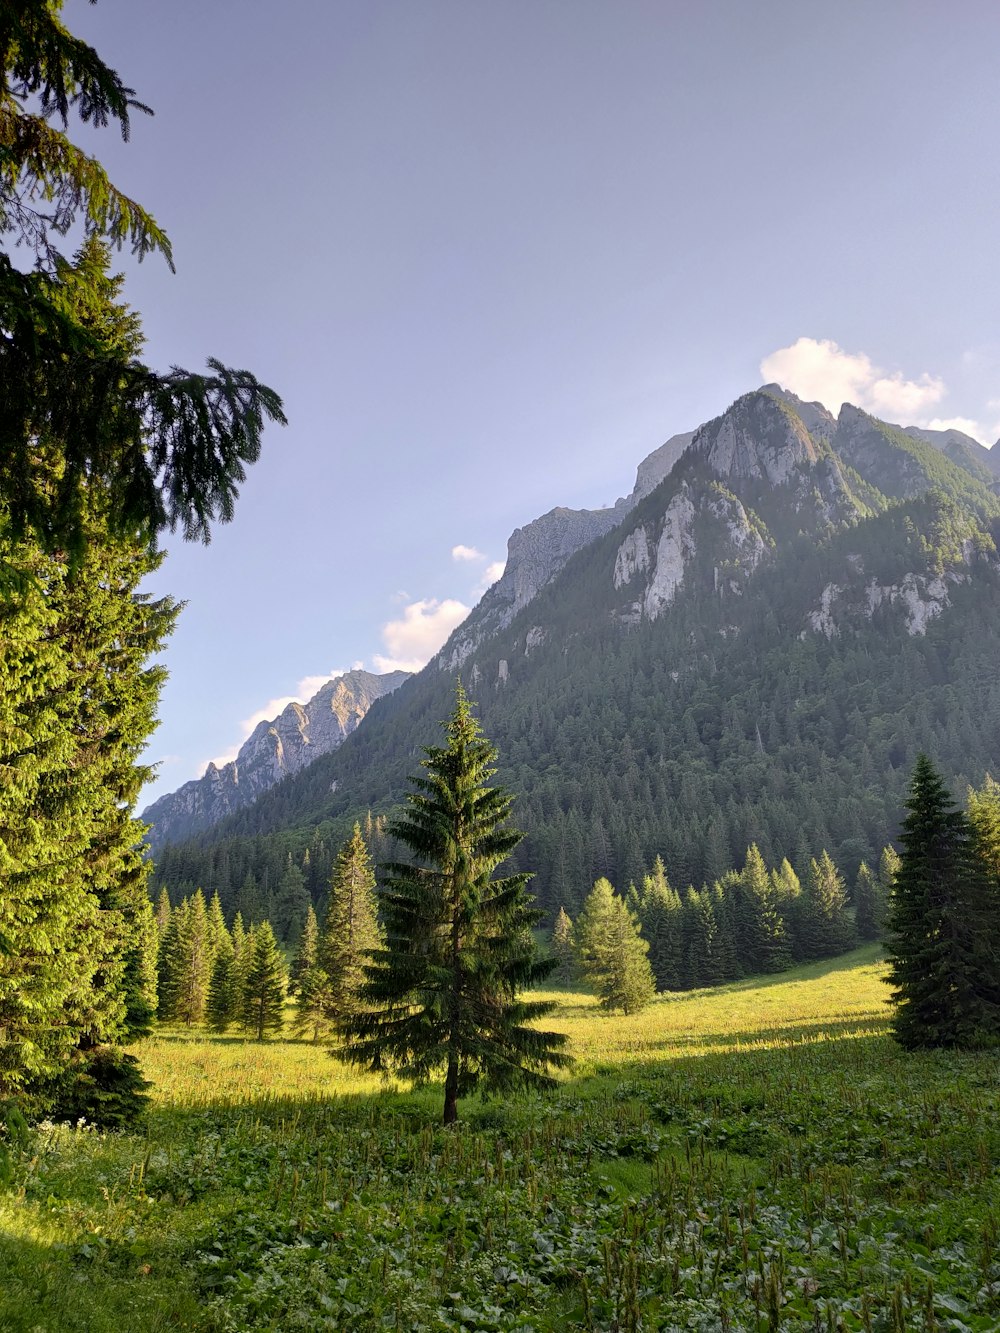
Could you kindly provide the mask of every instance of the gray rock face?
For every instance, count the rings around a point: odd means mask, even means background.
[[[530,602],[576,552],[618,526],[625,516],[665,479],[694,438],[695,431],[672,436],[639,464],[633,492],[609,508],[593,510],[554,509],[514,532],[509,539],[506,567],[501,579],[489,589],[464,623],[455,631],[434,660],[443,671],[456,672],[481,643],[506,627],[520,610]]]
[[[724,480],[762,480],[773,486],[780,486],[792,480],[795,469],[816,464],[817,448],[799,415],[783,408],[769,392],[753,392],[738,400],[721,416],[701,427],[696,433],[691,449],[702,455],[715,473]]]
[[[649,494],[667,477],[681,456],[691,444],[697,432],[692,431],[673,436],[638,465],[635,487],[631,495],[624,503],[629,509]]]
[[[484,640],[506,627],[514,617],[563,566],[575,552],[615,527],[623,516],[625,500],[612,508],[593,510],[576,510],[557,508],[515,531],[508,540],[508,553],[504,574],[485,594],[471,614],[454,632],[435,659],[442,670],[455,672]]]
[[[306,704],[290,703],[276,719],[262,721],[244,743],[235,760],[219,768],[210,762],[203,776],[162,797],[142,812],[141,818],[151,826],[148,840],[152,849],[187,838],[207,828],[234,811],[244,807],[277,782],[337,747],[360,723],[375,700],[395,690],[410,674],[402,671],[379,676],[359,669],[326,682]]]

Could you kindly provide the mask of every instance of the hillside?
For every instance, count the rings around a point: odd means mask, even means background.
[[[196,883],[230,893],[249,873],[264,879],[310,846],[313,870],[357,818],[392,808],[449,706],[458,647],[463,679],[501,756],[500,777],[517,792],[516,818],[529,834],[519,853],[545,909],[575,908],[598,873],[624,888],[662,855],[674,884],[711,880],[739,862],[754,840],[771,864],[785,855],[798,864],[826,846],[850,878],[862,856],[872,858],[896,831],[907,774],[918,751],[925,750],[962,785],[996,766],[1000,731],[1000,584],[996,557],[1000,502],[993,488],[929,443],[845,405],[838,419],[777,389],[748,394],[698,431],[664,480],[631,507],[616,526],[574,553],[508,622],[470,647],[467,622],[419,676],[376,705],[349,740],[198,840],[162,851],[157,877],[175,889]]]

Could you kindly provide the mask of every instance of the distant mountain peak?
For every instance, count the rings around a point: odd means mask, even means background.
[[[236,759],[220,767],[210,760],[202,776],[159,798],[140,814],[141,819],[151,826],[148,842],[154,848],[200,833],[227,815],[246,806],[277,782],[337,747],[359,725],[376,699],[397,689],[411,674],[399,671],[383,675],[354,670],[325,682],[307,703],[290,702],[276,718],[260,722],[240,748]]]

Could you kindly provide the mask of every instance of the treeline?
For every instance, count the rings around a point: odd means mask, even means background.
[[[283,1028],[285,996],[290,992],[298,998],[292,1030],[316,1040],[329,1034],[339,1019],[353,1011],[353,998],[362,980],[364,962],[381,941],[372,863],[359,825],[336,856],[321,922],[311,902],[305,902],[291,966],[288,970],[269,919],[246,923],[238,909],[229,927],[218,893],[207,902],[200,888],[172,906],[165,890],[158,897],[152,935],[147,939],[146,974],[156,986],[148,998],[161,1021],[205,1026],[221,1035],[233,1027],[260,1041]]]
[[[559,961],[557,976],[566,982],[581,976],[594,984],[606,1008],[638,1009],[657,991],[681,991],[723,983],[758,973],[779,972],[795,964],[840,955],[862,941],[878,939],[883,931],[888,898],[899,862],[894,849],[885,847],[876,871],[862,862],[850,896],[844,879],[827,852],[809,860],[806,876],[800,878],[787,859],[770,870],[756,845],[749,846],[742,871],[732,870],[711,885],[679,891],[671,886],[661,858],[657,858],[652,873],[621,897],[606,878],[597,880],[576,921],[561,907],[552,931],[552,948]]]
[[[732,870],[709,886],[679,891],[672,886],[662,860],[622,897],[605,877],[598,879],[575,920],[561,907],[549,937],[558,981],[584,981],[595,988],[604,1007],[636,1012],[658,991],[682,991],[783,969],[800,962],[834,956],[881,935],[898,858],[891,846],[884,849],[877,870],[862,863],[851,894],[828,853],[811,859],[802,879],[787,860],[769,869],[757,846],[750,846],[742,870]],[[221,898],[216,892],[208,903],[199,888],[173,907],[164,888],[156,904],[154,951],[160,1020],[205,1025],[220,1034],[233,1026],[258,1039],[280,1029],[285,992],[296,996],[293,1031],[316,1041],[328,1036],[351,1011],[369,950],[380,946],[376,877],[361,826],[357,826],[337,855],[319,915],[306,894],[302,869],[291,864],[281,875],[282,892],[275,898],[284,932],[267,918],[247,922],[238,908],[229,928]],[[277,938],[295,952],[287,975]]]

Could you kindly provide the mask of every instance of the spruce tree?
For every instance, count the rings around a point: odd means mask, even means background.
[[[893,1033],[904,1048],[975,1045],[996,1032],[996,1014],[984,993],[980,933],[985,925],[971,852],[968,821],[949,796],[942,779],[923,753],[916,760],[900,838],[902,849],[888,913],[887,943],[894,1000]]]
[[[269,916],[276,938],[283,943],[297,945],[311,904],[305,885],[305,874],[292,860],[290,854],[285,869],[278,884]]]
[[[489,787],[497,752],[479,728],[460,684],[454,710],[446,725],[446,745],[426,747],[423,776],[415,777],[405,810],[391,824],[388,833],[411,852],[413,860],[387,864],[382,902],[387,941],[368,966],[361,998],[366,1007],[343,1021],[346,1060],[373,1070],[392,1069],[423,1081],[445,1070],[443,1121],[451,1125],[458,1117],[458,1098],[481,1086],[490,1092],[551,1085],[550,1067],[567,1064],[563,1035],[539,1030],[533,1023],[553,1008],[550,1003],[520,999],[519,992],[540,982],[553,968],[553,959],[538,959],[530,930],[540,917],[526,895],[527,872],[494,879],[494,872],[523,838],[507,823],[513,798],[501,787]]]
[[[859,939],[866,942],[880,939],[882,934],[882,922],[884,918],[884,906],[881,899],[881,886],[876,876],[864,860],[859,867],[854,889],[853,898],[855,910],[855,925]]]
[[[597,992],[601,1006],[609,1010],[619,1009],[628,1014],[638,1012],[652,1000],[655,994],[655,984],[648,958],[649,944],[642,938],[638,919],[606,878],[602,877],[597,880],[578,917],[575,929],[577,954],[583,974]]]
[[[306,971],[315,967],[318,959],[319,929],[316,913],[311,902],[308,907],[301,935],[290,967],[289,988],[292,993],[297,991],[300,979]]]
[[[757,845],[753,843],[748,849],[744,868],[740,878],[743,919],[741,923],[745,952],[742,960],[748,970],[769,973],[782,971],[792,963],[792,956],[786,923],[780,909],[775,888]]]
[[[341,847],[334,866],[323,927],[318,940],[316,963],[327,979],[324,989],[327,1019],[334,1025],[354,1014],[361,1005],[360,994],[366,980],[366,968],[374,953],[383,943],[378,923],[374,873],[359,825],[355,823],[351,837]]]
[[[811,858],[803,897],[804,921],[803,958],[818,959],[835,956],[845,952],[856,944],[856,933],[848,912],[846,886],[828,853],[824,849],[819,860]]]
[[[551,934],[551,951],[556,963],[553,973],[553,979],[565,984],[573,979],[575,968],[574,929],[572,921],[565,908],[561,906],[555,920]]]
[[[0,18],[0,143],[0,238],[33,254],[35,267],[13,264],[4,249],[0,255],[0,382],[3,386],[3,447],[0,451],[0,492],[4,495],[5,523],[14,539],[34,538],[49,553],[70,551],[74,565],[93,535],[83,518],[88,496],[98,490],[108,501],[104,532],[151,542],[162,528],[180,525],[188,538],[207,539],[212,520],[228,521],[247,464],[257,460],[264,417],[284,421],[279,398],[245,371],[230,370],[211,359],[211,375],[194,375],[176,368],[160,375],[138,361],[135,347],[111,344],[65,298],[66,261],[56,245],[74,227],[95,243],[128,244],[139,257],[158,250],[170,263],[170,242],[149,212],[116,188],[99,162],[72,142],[67,133],[73,114],[96,127],[116,123],[127,140],[131,113],[149,111],[90,46],[72,36],[61,21],[58,0],[20,0],[4,6]]]
[[[234,954],[231,940],[227,933],[220,942],[215,954],[207,995],[205,1015],[207,1024],[212,1031],[223,1034],[239,1016],[238,1009],[239,994],[234,964]]]
[[[662,860],[658,855],[655,860],[652,873],[644,878],[639,907],[639,918],[643,936],[649,943],[649,956],[658,991],[680,989],[682,941],[682,904],[679,896],[669,883]]]
[[[248,960],[242,982],[241,1007],[242,1026],[260,1042],[270,1033],[281,1031],[283,1024],[283,1009],[286,990],[286,975],[284,965],[270,922],[263,922],[253,928],[247,950]]]

